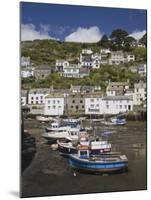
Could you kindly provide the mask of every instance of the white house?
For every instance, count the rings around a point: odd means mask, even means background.
[[[115,96],[124,95],[125,93],[129,88],[129,84],[128,80],[127,82],[110,82],[109,80],[109,83],[106,89],[106,95],[109,96]]]
[[[115,65],[113,64],[117,65],[125,63],[124,62],[124,55],[123,51],[112,51],[110,55],[109,62],[110,65]]]
[[[79,76],[79,71],[80,67],[77,66],[79,65],[75,66],[70,66],[64,67],[62,75],[65,77],[75,77],[75,78]]]
[[[83,78],[89,76],[89,70],[85,68],[81,67],[78,65],[71,65],[67,67],[64,67],[63,72],[61,74],[62,76],[72,78]]]
[[[44,105],[45,101],[45,96],[46,96],[50,93],[50,89],[48,88],[39,88],[37,89],[33,89],[29,90],[28,97],[28,104],[31,105],[29,104],[33,105],[35,104],[38,105]]]
[[[146,74],[146,67],[147,69],[146,64],[142,64],[140,65],[139,65],[137,70],[138,74],[142,75],[140,76],[145,76]]]
[[[96,69],[100,68],[101,60],[101,55],[97,54],[98,53],[92,54],[91,58],[92,56],[92,68]]]
[[[63,115],[64,113],[65,102],[64,101],[64,95],[59,93],[54,93],[47,95],[45,98],[44,113],[44,115],[48,115],[55,116]]]
[[[96,53],[94,55],[93,52],[90,50],[86,50],[84,49],[80,55],[80,60],[79,58],[80,62],[80,65],[83,67],[93,68],[97,69],[100,68],[101,59],[101,55]]]
[[[27,78],[35,76],[34,75],[34,69],[30,67],[26,67],[28,68],[21,69],[21,77],[23,78]]]
[[[70,87],[70,91],[73,93],[80,93],[81,91],[81,85],[71,85]]]
[[[117,96],[111,97],[107,96],[109,97],[105,97],[101,100],[103,101],[104,114],[116,114],[123,113],[128,111],[132,111],[133,109],[133,100],[132,96]]]
[[[101,114],[102,111],[101,111],[103,108],[102,95],[100,94],[95,94],[97,95],[93,94],[87,94],[89,95],[85,95],[85,114],[91,114],[89,115],[94,114]]]
[[[27,90],[21,90],[21,105],[23,106],[27,105],[28,101],[26,100],[28,100],[27,95]]]
[[[127,54],[125,60],[125,62],[134,62],[135,60],[135,55],[131,54]]]
[[[69,62],[65,60],[56,60],[56,71],[62,72],[64,68],[64,67],[68,67],[69,66]]]
[[[100,68],[101,60],[99,57],[95,57],[91,58],[93,57],[87,58],[89,57],[85,58],[87,57],[83,58],[82,59],[80,64],[82,67],[86,67],[95,69],[99,69]]]
[[[24,67],[29,67],[31,65],[30,61],[30,57],[26,57],[22,56],[21,59],[21,66]]]
[[[134,92],[133,99],[134,105],[140,105],[146,101],[147,96],[146,87],[146,83],[141,81],[141,82],[134,84]]]
[[[108,48],[102,48],[100,51],[101,54],[107,54],[111,53],[111,50]]]
[[[85,97],[85,114],[97,114],[101,115],[108,114],[117,114],[133,110],[133,100],[132,96],[111,96],[101,97],[100,95],[98,96],[93,96],[93,94],[90,98],[90,96]]]
[[[126,63],[135,61],[135,57],[134,55],[129,53],[125,53],[122,51],[112,51],[110,55],[109,62],[110,65],[115,65],[113,64],[118,65]]]

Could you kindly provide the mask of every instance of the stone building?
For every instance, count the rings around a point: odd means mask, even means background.
[[[45,78],[50,74],[51,74],[51,67],[47,65],[39,65],[41,66],[37,66],[34,71],[34,76],[36,79],[40,79]]]
[[[85,103],[84,94],[82,93],[70,93],[67,100],[67,114],[83,114],[85,110]]]

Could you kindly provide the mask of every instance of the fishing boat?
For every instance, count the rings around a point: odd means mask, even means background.
[[[37,116],[36,119],[41,122],[49,122],[53,120],[52,117],[47,117],[41,116]]]
[[[100,122],[105,125],[110,125],[108,126],[113,125],[125,125],[126,123],[126,119],[120,116],[116,116],[118,117],[111,118],[110,121],[104,121],[106,120],[102,121]]]
[[[78,152],[78,148],[88,148],[90,152],[90,155],[98,155],[102,153],[106,153],[111,152],[111,144],[106,141],[95,140],[91,140],[87,137],[89,137],[88,135],[86,136],[80,137],[79,141],[76,143],[73,142],[68,140],[68,141],[57,140],[58,148],[60,154],[65,156],[69,156],[70,154],[74,154]]]
[[[76,122],[64,122],[62,123],[58,121],[51,123],[51,125],[50,126],[45,128],[46,132],[55,131],[57,131],[59,129],[65,129],[63,128],[67,129],[64,127],[78,128],[80,128],[80,125]]]
[[[80,124],[80,119],[76,119],[68,118],[67,119],[63,119],[63,122],[74,123]]]
[[[49,141],[57,141],[59,139],[68,138],[72,140],[78,140],[79,134],[80,134],[80,130],[78,128],[64,127],[60,127],[56,130],[46,131],[42,134],[42,138],[43,137]]]
[[[125,125],[126,123],[126,119],[122,116],[118,116],[114,118],[111,118],[111,122],[115,124],[116,125]]]
[[[113,172],[121,170],[126,169],[128,165],[128,160],[126,156],[127,155],[115,154],[111,153],[107,154],[93,155],[90,154],[90,150],[87,148],[79,148],[77,154],[70,154],[69,159],[70,166],[74,169],[87,172],[94,173]]]

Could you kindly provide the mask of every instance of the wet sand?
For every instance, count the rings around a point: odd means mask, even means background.
[[[128,122],[126,126],[120,127],[110,127],[106,128],[102,126],[97,126],[96,131],[98,135],[105,130],[111,130],[115,132],[109,136],[109,141],[112,143],[113,151],[121,151],[122,153],[127,155],[129,162],[128,169],[128,173],[110,175],[106,174],[100,175],[96,175],[81,173],[77,172],[77,176],[73,176],[73,172],[69,166],[68,159],[64,158],[59,155],[58,151],[53,151],[47,143],[45,139],[41,137],[41,133],[45,130],[42,128],[46,125],[40,123],[35,120],[26,120],[24,125],[26,130],[36,139],[36,153],[30,165],[24,171],[21,178],[21,197],[48,196],[54,195],[75,194],[89,193],[106,192],[121,191],[138,190],[145,190],[147,186],[146,157],[146,122],[138,121],[140,122]]]

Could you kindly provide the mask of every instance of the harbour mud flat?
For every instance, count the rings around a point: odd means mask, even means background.
[[[138,190],[145,190],[147,186],[146,156],[146,122],[138,121],[140,122],[128,122],[125,126],[119,127],[114,126],[110,127],[104,127],[101,125],[96,127],[96,133],[99,135],[103,130],[113,131],[113,134],[110,135],[108,139],[112,143],[113,151],[121,151],[122,153],[127,155],[129,161],[128,170],[126,173],[122,173],[109,175],[110,174],[94,175],[82,173],[77,172],[75,177],[70,167],[68,159],[63,157],[59,155],[58,151],[53,151],[50,146],[45,139],[41,137],[45,124],[42,124],[37,121],[32,119],[33,120],[25,120],[24,126],[36,140],[36,152],[34,157],[32,161],[28,167],[24,171],[21,177],[21,197],[48,196],[56,195],[75,194],[91,193],[106,192],[121,191]]]

